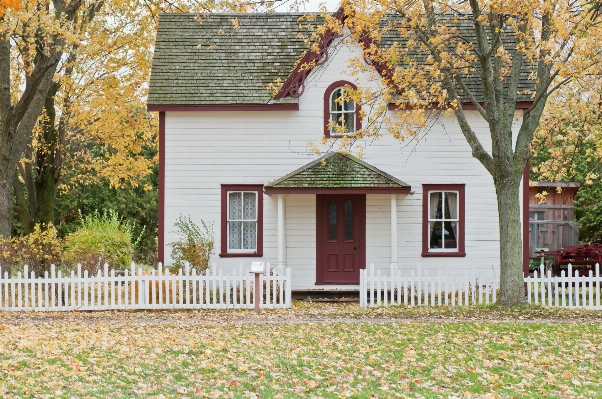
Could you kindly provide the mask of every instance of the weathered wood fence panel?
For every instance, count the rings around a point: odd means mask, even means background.
[[[260,275],[260,286],[255,288],[253,275],[241,265],[238,270],[234,269],[231,274],[224,274],[213,265],[205,274],[197,274],[196,270],[187,266],[176,274],[172,274],[159,263],[157,270],[148,270],[136,269],[134,264],[123,272],[109,269],[107,264],[96,276],[89,276],[87,270],[82,273],[81,267],[65,276],[53,266],[43,277],[38,277],[25,266],[24,272],[11,277],[0,269],[0,310],[13,311],[58,311],[89,310],[140,309],[189,309],[212,308],[253,308],[253,290],[260,289],[260,308],[287,308],[291,306],[291,269],[271,268],[268,262],[266,275]]]

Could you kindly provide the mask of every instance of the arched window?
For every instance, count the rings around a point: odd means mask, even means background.
[[[347,93],[348,87],[354,90],[358,88],[351,83],[346,81],[338,81],[330,85],[325,92],[324,101],[325,137],[341,137],[345,135],[351,135],[361,128],[359,116],[359,108],[352,99],[349,98]]]

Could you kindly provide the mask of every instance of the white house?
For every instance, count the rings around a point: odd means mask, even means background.
[[[302,14],[241,15],[217,14],[198,20],[190,14],[164,14],[160,16],[147,108],[160,114],[159,260],[169,264],[174,221],[181,215],[190,216],[194,222],[214,223],[216,251],[211,259],[227,271],[257,259],[292,267],[292,290],[358,290],[359,270],[369,263],[388,271],[392,263],[402,269],[459,270],[473,268],[492,273],[499,269],[499,238],[496,196],[491,176],[474,157],[455,120],[434,111],[433,124],[419,139],[401,142],[384,132],[380,140],[359,139],[354,145],[364,147],[362,159],[332,152],[332,141],[320,145],[323,135],[331,136],[328,124],[331,119],[346,128],[350,137],[362,122],[354,102],[342,105],[335,101],[345,86],[376,85],[366,74],[350,74],[347,60],[362,59],[362,48],[327,32],[320,42],[320,53],[304,53],[318,62],[314,68],[305,70],[295,63],[307,48],[298,19]],[[486,148],[492,147],[488,127],[476,111],[467,111],[470,122]],[[285,84],[275,97],[267,86],[278,78]],[[321,155],[311,151],[309,142],[319,144]],[[238,29],[232,29],[234,18],[238,18]]]

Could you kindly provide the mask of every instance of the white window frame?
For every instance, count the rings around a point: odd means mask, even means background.
[[[352,114],[353,118],[353,122],[354,126],[352,130],[343,133],[343,135],[350,135],[354,134],[357,130],[357,125],[356,117],[357,107],[356,102],[350,99],[353,104],[353,110],[345,110],[345,103],[341,103],[342,111],[332,110],[333,101],[333,97],[340,89],[342,92],[342,96],[345,96],[345,86],[339,86],[331,91],[329,99],[329,124],[333,122],[333,114],[336,114],[337,116],[334,120],[335,124],[330,127],[330,134],[334,136],[341,135],[341,134],[338,130],[339,123],[342,122],[344,128],[344,120],[345,122],[344,114]]]
[[[227,253],[256,253],[257,249],[259,230],[258,232],[259,225],[258,221],[259,211],[259,195],[257,191],[249,190],[234,190],[232,191],[227,191],[226,194],[227,210],[226,210],[227,240]],[[255,242],[255,248],[239,249],[233,249],[229,247],[230,241],[230,222],[242,222],[242,231],[241,236],[243,240],[241,243],[241,248],[244,241],[244,222],[255,222],[256,237]],[[255,211],[255,219],[244,219],[244,209],[242,213],[243,219],[230,220],[230,203],[229,198],[231,193],[241,193],[243,200],[243,208],[244,206],[244,194],[249,193],[254,194],[256,198],[255,203],[256,208]]]
[[[459,214],[460,212],[460,192],[457,190],[429,190],[427,198],[428,200],[428,223],[427,227],[428,231],[428,252],[458,252],[460,249],[460,244],[458,235],[461,230]],[[444,222],[457,222],[456,246],[455,248],[445,248],[445,240],[444,235],[442,235],[442,244],[444,248],[431,248],[430,245],[432,231],[431,226],[431,222],[443,222],[443,230],[445,227]],[[451,218],[447,219],[445,217],[445,201],[442,201],[442,219],[435,219],[431,218],[431,203],[430,198],[433,193],[456,193],[456,219]]]

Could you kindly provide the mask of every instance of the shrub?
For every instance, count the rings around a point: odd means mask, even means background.
[[[0,236],[0,266],[2,266],[2,272],[7,271],[13,274],[19,270],[22,270],[24,265],[29,265],[29,271],[34,271],[37,276],[43,276],[45,271],[49,271],[52,264],[59,264],[61,260],[63,249],[63,241],[58,237],[56,228],[51,224],[45,226],[41,224],[35,224],[33,231],[29,234],[24,236],[5,239]]]
[[[172,248],[172,258],[174,262],[172,269],[176,270],[182,267],[185,262],[189,262],[191,266],[202,272],[208,268],[211,254],[213,250],[214,242],[214,238],[212,226],[208,226],[203,220],[201,223],[204,231],[201,231],[200,227],[194,223],[189,217],[183,217],[181,214],[174,224],[177,229],[174,233],[183,238],[169,244]]]
[[[133,241],[133,235],[134,226],[127,221],[123,221],[115,211],[108,211],[101,215],[97,212],[83,217],[80,214],[81,226],[76,231],[67,236],[65,244],[66,250],[64,256],[65,261],[73,266],[82,263],[82,269],[94,274],[103,267],[104,263],[108,263],[111,268],[120,269],[128,267],[131,263],[135,245],[138,243]]]

